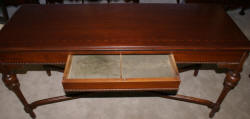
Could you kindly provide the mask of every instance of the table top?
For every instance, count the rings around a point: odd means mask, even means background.
[[[0,52],[13,51],[67,51],[90,50],[250,50],[250,43],[234,22],[232,20],[220,6],[210,5],[184,4],[186,5],[166,4],[90,4],[88,5],[25,5],[20,8],[0,32]]]

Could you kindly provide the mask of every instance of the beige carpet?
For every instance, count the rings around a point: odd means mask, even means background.
[[[4,25],[5,24],[0,24],[0,30]]]
[[[210,111],[207,107],[199,105],[155,97],[143,97],[139,98],[85,98],[38,107],[35,111],[37,115],[37,119],[208,119],[208,115]],[[62,88],[61,81],[63,74],[58,72],[52,72],[52,76],[48,77],[44,71],[30,71],[26,74],[22,74],[18,75],[21,85],[21,89],[29,102],[45,98],[56,96],[64,95],[64,92]],[[250,119],[250,80],[248,76],[250,72],[250,59],[249,57],[244,65],[244,71],[241,73],[242,79],[239,84],[227,97],[221,107],[221,110],[215,115],[214,119]],[[217,74],[212,70],[207,71],[200,71],[198,77],[193,77],[193,71],[184,72],[180,74],[182,82],[179,92],[181,94],[205,98],[215,101],[219,94],[222,88],[222,83],[225,76],[224,74]],[[12,92],[11,92],[6,88],[1,79],[0,84],[0,119],[28,119],[30,118],[28,114],[23,111],[23,106]],[[250,11],[248,10],[245,16],[238,16],[238,10],[229,12],[229,13],[250,40]]]

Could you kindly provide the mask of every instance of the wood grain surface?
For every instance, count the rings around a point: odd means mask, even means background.
[[[159,4],[114,4],[110,5],[91,4],[89,5],[26,5],[20,8],[13,17],[0,32],[0,52],[9,51],[68,51],[91,50],[178,50],[249,50],[250,46],[247,39],[236,25],[220,6],[202,5],[197,5],[193,4],[189,5]]]

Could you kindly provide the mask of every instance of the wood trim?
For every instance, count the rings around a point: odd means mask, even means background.
[[[72,55],[68,55],[67,61],[64,72],[63,79],[67,79],[71,66],[72,59]]]
[[[170,59],[173,59],[171,60],[170,61],[171,65],[175,72],[176,76],[178,76],[179,79],[179,73],[178,68],[175,61],[174,56],[175,55],[171,54],[169,55]]]

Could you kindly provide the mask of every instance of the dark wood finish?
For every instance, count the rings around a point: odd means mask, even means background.
[[[208,100],[197,98],[188,96],[180,95],[165,95],[160,97],[171,99],[182,101],[187,102],[198,104],[208,106],[206,107],[212,108],[214,105],[214,103]]]
[[[118,4],[110,6],[110,5],[92,5],[57,5],[55,6],[51,5],[47,6],[43,5],[30,5],[20,8],[13,17],[12,21],[7,24],[0,33],[1,37],[0,51],[40,51],[54,51],[70,52],[88,50],[96,51],[105,50],[121,51],[134,50],[148,50],[150,51],[169,50],[173,51],[188,50],[224,51],[231,50],[237,51],[249,49],[249,42],[236,25],[220,6],[200,5],[178,5],[160,4],[156,5],[148,4]],[[47,35],[40,36],[40,33],[43,33]],[[104,13],[103,9],[107,9]],[[24,13],[26,17],[22,17]],[[102,17],[102,21],[98,19]],[[236,38],[238,42],[234,42]],[[23,40],[17,40],[21,38]]]
[[[33,109],[37,108],[39,106],[50,104],[64,101],[76,99],[77,99],[81,97],[75,97],[61,96],[57,96],[59,97],[54,97],[46,99],[39,100],[34,102],[30,104],[30,108]]]
[[[65,64],[67,59],[68,54],[122,54],[166,54],[173,53],[175,58],[176,63],[213,63],[222,62],[238,63],[240,59],[244,52],[245,51],[192,51],[115,51],[84,51],[69,51],[65,50],[60,52],[56,51],[50,51],[28,52],[24,51],[16,52],[7,52],[9,51],[4,52],[0,52],[0,60],[3,63],[7,64],[11,63],[32,64]]]
[[[222,7],[214,5],[197,5],[143,4],[134,4],[92,5],[47,5],[26,5],[20,8],[12,18],[0,32],[0,68],[3,73],[3,80],[7,87],[13,87],[13,91],[19,98],[25,107],[26,111],[34,118],[33,109],[38,106],[71,99],[66,97],[57,97],[43,100],[29,104],[22,95],[14,72],[14,68],[20,68],[18,64],[65,64],[68,54],[167,54],[172,53],[175,57],[176,63],[213,64],[232,70],[226,76],[223,90],[215,104],[207,100],[192,97],[176,95],[168,98],[205,105],[213,109],[210,114],[211,118],[219,109],[221,103],[229,91],[234,88],[240,79],[240,73],[242,66],[250,48],[250,43],[240,30],[227,14]],[[5,67],[16,66],[10,69]],[[7,78],[9,74],[12,78]]]

